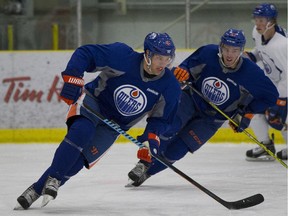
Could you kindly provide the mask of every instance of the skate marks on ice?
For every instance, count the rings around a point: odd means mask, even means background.
[[[137,149],[133,144],[114,145],[108,153],[90,170],[84,169],[59,189],[58,197],[41,209],[42,196],[28,210],[18,211],[12,210],[15,206],[17,197],[30,185],[39,178],[42,173],[49,165],[57,145],[53,144],[29,144],[25,145],[13,144],[2,144],[0,148],[0,167],[1,172],[0,185],[2,189],[0,204],[1,215],[90,215],[133,216],[137,213],[142,216],[159,215],[171,215],[216,216],[220,215],[243,216],[269,216],[273,215],[282,216],[287,216],[287,171],[276,162],[255,163],[245,161],[245,151],[256,145],[238,144],[208,144],[193,155],[189,154],[182,160],[174,164],[176,167],[225,200],[234,201],[258,193],[262,193],[266,201],[256,206],[241,210],[228,210],[194,186],[169,169],[157,175],[150,178],[140,188],[125,188],[127,181],[127,174],[134,166],[137,161],[135,156]],[[284,146],[277,145],[276,148],[282,149]]]

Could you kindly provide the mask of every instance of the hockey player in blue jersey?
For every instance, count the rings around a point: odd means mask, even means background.
[[[224,34],[219,45],[207,45],[199,48],[181,63],[174,71],[175,76],[179,81],[183,81],[187,80],[192,83],[193,87],[203,95],[201,96],[195,93],[189,88],[183,90],[180,103],[174,123],[171,127],[171,131],[161,136],[161,140],[160,155],[172,163],[176,162],[185,156],[188,152],[193,153],[206,143],[217,131],[227,119],[204,100],[203,97],[207,98],[221,110],[238,123],[238,128],[233,124],[230,125],[235,132],[240,132],[247,128],[254,113],[260,113],[275,103],[278,97],[278,91],[270,80],[258,66],[247,58],[242,58],[242,53],[246,42],[244,34],[241,30],[233,29],[229,29]],[[128,186],[139,186],[149,177],[165,169],[166,166],[153,159],[146,148],[139,148],[137,156],[140,160],[132,170],[128,173],[129,181]]]
[[[251,52],[247,52],[248,56],[255,62],[260,63],[265,73],[275,85],[279,92],[279,97],[276,104],[255,117],[251,123],[251,126],[258,140],[264,144],[268,149],[274,153],[276,152],[273,134],[271,140],[269,136],[269,127],[273,128],[281,132],[286,144],[285,148],[277,152],[278,157],[283,160],[287,160],[287,80],[287,32],[277,24],[277,20],[278,12],[274,4],[264,3],[255,7],[253,11],[253,16],[255,23],[252,35],[256,46]],[[249,161],[273,161],[276,159],[271,156],[262,148],[258,146],[246,152],[246,159]]]
[[[145,139],[156,155],[160,144],[158,136],[166,132],[176,113],[181,91],[179,83],[171,71],[167,68],[173,61],[175,54],[175,47],[173,41],[167,33],[158,33],[152,32],[147,35],[144,41],[144,53],[135,52],[131,47],[119,42],[105,45],[85,45],[80,47],[75,51],[62,74],[64,82],[60,97],[70,106],[67,117],[68,132],[56,151],[51,165],[40,178],[21,194],[17,199],[18,204],[15,209],[27,209],[43,194],[42,206],[46,205],[49,201],[56,198],[58,190],[67,180],[78,173],[84,166],[89,169],[104,155],[120,135],[91,113],[87,107],[116,123],[125,131],[129,129],[148,114]],[[84,72],[95,72],[102,71],[95,79],[84,86]]]

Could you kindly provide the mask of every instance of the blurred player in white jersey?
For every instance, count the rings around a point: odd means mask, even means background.
[[[254,9],[253,14],[255,25],[252,35],[256,45],[252,52],[246,52],[252,61],[260,63],[265,73],[271,80],[277,88],[279,93],[279,97],[276,104],[265,111],[265,113],[261,114],[251,122],[251,126],[257,138],[270,150],[275,154],[274,137],[273,133],[270,140],[269,133],[269,126],[281,132],[286,143],[286,148],[277,153],[277,157],[283,160],[287,160],[287,125],[286,121],[287,117],[287,32],[277,24],[277,18],[278,12],[274,4],[264,3],[259,5]],[[246,152],[246,159],[249,161],[271,161],[276,160],[260,147],[257,147]]]

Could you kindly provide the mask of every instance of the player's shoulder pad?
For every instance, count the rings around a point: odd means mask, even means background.
[[[219,51],[219,45],[213,44],[206,44],[208,45],[201,46],[198,50],[199,53],[200,51],[203,55],[207,55],[213,53],[214,55],[215,51],[217,54]]]
[[[278,25],[275,26],[275,31],[281,35],[287,38],[287,34],[286,29],[285,29]]]
[[[252,61],[248,58],[242,57],[243,61],[242,65],[245,65],[246,69],[244,70],[252,76],[256,74],[254,73],[260,73],[264,75],[265,76],[264,72],[256,63]]]
[[[165,73],[164,77],[165,81],[163,79],[163,82],[166,82],[166,86],[168,86],[167,90],[174,89],[176,90],[174,91],[181,91],[181,88],[179,82],[174,75],[172,70],[168,68],[165,68]]]
[[[115,42],[111,44],[110,44],[109,48],[111,53],[114,53],[112,54],[116,55],[124,56],[130,53],[135,52],[131,47],[124,43],[120,42]]]
[[[122,42],[115,42],[110,45],[114,47],[117,49],[129,50],[133,50],[130,46]]]

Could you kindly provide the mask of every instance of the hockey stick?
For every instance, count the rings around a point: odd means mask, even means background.
[[[251,207],[259,204],[263,202],[264,201],[264,197],[260,194],[256,194],[252,196],[236,201],[230,202],[222,199],[204,187],[198,183],[181,171],[175,167],[169,162],[165,159],[157,155],[153,155],[153,157],[164,165],[171,169],[176,173],[185,179],[205,193],[218,202],[224,206],[229,209],[241,209]],[[140,148],[146,146],[120,128],[120,126],[106,118],[92,109],[86,104],[82,104],[82,107],[98,118],[102,121],[107,125],[122,135],[130,141],[137,145]]]
[[[221,110],[213,103],[206,97],[201,93],[193,87],[191,82],[188,82],[184,81],[183,84],[189,86],[190,89],[197,94],[203,99],[217,111],[222,115],[228,120],[233,123],[236,127],[239,127],[239,125],[231,118],[227,115]],[[263,144],[258,140],[250,133],[245,129],[243,131],[244,135],[245,134],[252,140],[265,150],[268,154],[274,158],[279,162],[286,168],[288,168],[287,164],[285,163],[280,159],[272,152]]]

